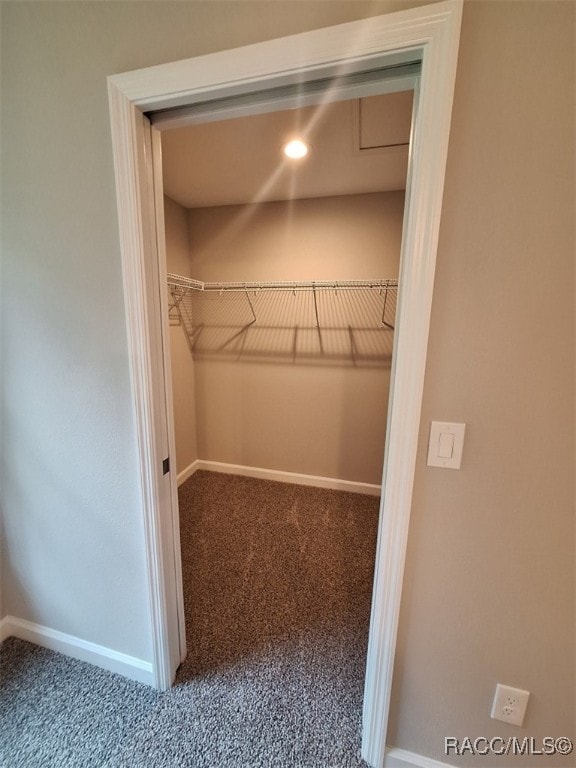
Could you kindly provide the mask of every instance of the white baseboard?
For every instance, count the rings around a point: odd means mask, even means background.
[[[11,616],[5,616],[0,623],[0,641],[12,636],[61,653],[67,656],[90,663],[98,667],[117,673],[133,680],[153,686],[155,685],[152,664],[142,660],[52,629],[21,619]]]
[[[384,763],[384,768],[454,768],[453,766],[413,752],[399,748],[391,747],[387,748]]]
[[[179,486],[197,471],[202,470],[224,473],[288,483],[345,491],[376,496],[380,496],[382,486],[378,485],[333,478],[323,477],[291,472],[239,465],[213,461],[197,460],[176,476]]]
[[[8,619],[11,617],[5,616],[0,621],[0,643],[12,635],[9,630],[9,626]]]
[[[177,475],[177,483],[178,487],[181,485],[199,469],[198,465],[200,461],[195,460],[179,473]]]

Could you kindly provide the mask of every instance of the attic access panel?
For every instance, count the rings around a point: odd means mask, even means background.
[[[357,104],[357,139],[359,152],[381,153],[390,147],[409,146],[412,119],[413,91],[401,91],[377,96],[369,96],[358,99]]]

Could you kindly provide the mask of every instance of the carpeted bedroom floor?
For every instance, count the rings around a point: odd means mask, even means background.
[[[379,499],[360,495],[199,471],[179,489],[188,655],[171,690],[164,693],[11,637],[2,646],[2,680],[0,704],[0,765],[15,768],[360,768],[360,733],[364,674]]]

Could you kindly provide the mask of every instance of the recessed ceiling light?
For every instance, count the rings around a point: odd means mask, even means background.
[[[299,139],[294,139],[287,143],[283,148],[284,154],[288,157],[292,159],[298,159],[304,157],[308,152],[308,145],[303,141]]]

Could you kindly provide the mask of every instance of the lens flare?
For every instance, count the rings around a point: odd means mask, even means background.
[[[299,139],[294,139],[287,143],[283,148],[284,154],[288,157],[292,159],[298,159],[304,157],[308,152],[308,147],[305,142]]]

